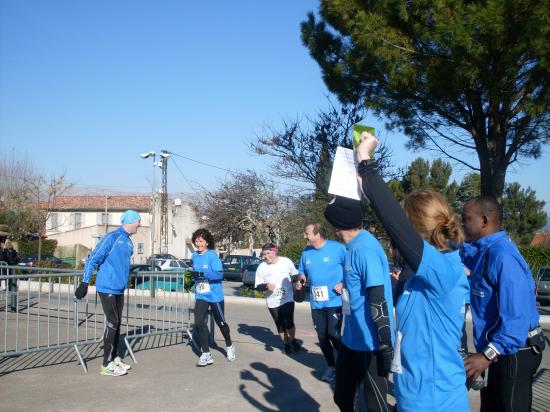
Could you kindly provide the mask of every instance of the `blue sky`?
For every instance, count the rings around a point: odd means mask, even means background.
[[[247,146],[267,126],[279,127],[282,119],[312,113],[326,105],[326,90],[318,67],[301,43],[299,25],[309,11],[316,10],[318,2],[309,0],[210,2],[174,1],[0,0],[0,156],[14,155],[30,159],[38,171],[47,175],[64,173],[78,186],[110,187],[135,192],[150,190],[151,162],[139,159],[139,153],[164,149],[226,169],[267,171],[269,160],[251,154]],[[175,157],[180,172],[169,163],[169,192],[193,192],[196,182],[213,189],[227,175],[224,171]],[[544,183],[550,150],[546,147],[543,159],[528,162],[515,172],[508,173],[508,181],[517,181],[536,190],[539,199],[550,201],[550,185]],[[405,138],[396,133],[380,132],[391,141],[397,165],[404,166],[418,156],[430,157],[427,152],[408,153],[404,147]],[[381,128],[383,121],[370,119],[365,122]],[[456,179],[463,172],[456,166]]]

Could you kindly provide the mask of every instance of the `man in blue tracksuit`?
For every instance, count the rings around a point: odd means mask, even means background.
[[[461,249],[464,265],[470,270],[471,306],[474,331],[474,343],[478,353],[465,360],[466,375],[475,378],[488,369],[488,386],[481,390],[481,411],[531,411],[532,378],[541,362],[544,340],[539,324],[539,315],[536,308],[535,295],[535,285],[530,269],[513,241],[501,230],[502,218],[502,208],[496,199],[490,196],[480,196],[465,204],[462,215],[464,231],[467,243]]]
[[[87,293],[87,289],[94,270],[98,267],[96,278],[96,289],[100,298],[106,318],[106,326],[103,339],[104,351],[103,365],[100,371],[100,375],[113,376],[125,375],[130,368],[118,355],[118,348],[121,320],[124,302],[124,291],[128,282],[130,259],[133,253],[133,245],[129,237],[136,233],[140,223],[140,215],[132,210],[126,210],[121,218],[121,227],[104,235],[88,257],[85,264],[82,282],[75,292],[75,298],[82,299]]]
[[[295,282],[295,289],[300,290],[306,281],[310,288],[310,301],[313,323],[318,336],[320,347],[328,366],[322,380],[329,382],[333,380],[335,371],[335,360],[334,351],[338,350],[342,320],[342,307],[343,267],[346,254],[345,247],[341,243],[326,239],[326,229],[319,223],[306,225],[304,236],[308,244],[301,255],[299,266],[299,278],[304,282]]]

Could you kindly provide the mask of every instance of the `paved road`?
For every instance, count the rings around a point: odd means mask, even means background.
[[[226,300],[226,314],[237,349],[237,361],[229,364],[224,357],[224,344],[218,331],[215,338],[219,347],[213,349],[215,364],[206,368],[196,368],[197,355],[180,334],[164,335],[143,339],[135,343],[134,348],[138,362],[128,376],[117,378],[103,377],[98,374],[101,362],[101,348],[98,343],[86,349],[85,354],[90,372],[85,374],[77,363],[75,354],[71,349],[23,355],[19,357],[0,359],[0,411],[24,411],[40,409],[46,411],[151,411],[198,411],[218,411],[237,407],[239,412],[256,411],[335,411],[331,387],[320,380],[325,368],[325,363],[316,342],[316,335],[311,323],[309,304],[297,304],[296,315],[297,337],[303,341],[308,352],[289,356],[282,354],[278,337],[274,335],[272,321],[261,299],[234,298],[228,293]],[[472,410],[479,410],[479,396],[477,392],[470,392]],[[542,367],[550,368],[550,348],[547,348]],[[5,328],[0,318],[0,335]],[[226,284],[230,291],[237,285]]]

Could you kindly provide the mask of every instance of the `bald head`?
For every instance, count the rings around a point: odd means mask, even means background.
[[[495,197],[485,195],[474,198],[466,203],[463,208],[462,217],[462,223],[466,239],[469,242],[475,241],[481,238],[497,232],[501,229],[503,218],[503,212],[501,206]]]

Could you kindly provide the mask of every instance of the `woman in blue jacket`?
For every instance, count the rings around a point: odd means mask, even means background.
[[[379,174],[376,162],[369,156],[378,143],[377,139],[365,131],[361,136],[361,142],[356,150],[359,174],[363,191],[405,262],[410,268],[412,273],[405,283],[403,291],[396,305],[396,339],[395,356],[392,363],[398,411],[451,411],[455,412],[470,411],[465,383],[466,377],[462,359],[459,352],[464,321],[465,300],[469,293],[469,286],[460,258],[458,248],[463,239],[463,234],[453,212],[443,197],[434,191],[422,190],[409,194],[405,200],[403,210]]]
[[[215,363],[209,350],[208,339],[208,328],[206,322],[206,316],[209,308],[225,340],[227,348],[227,360],[231,362],[235,360],[235,348],[231,340],[229,327],[225,320],[224,309],[224,296],[222,287],[223,271],[222,263],[214,250],[215,244],[212,234],[206,229],[197,229],[191,237],[196,249],[192,256],[193,269],[199,273],[195,277],[195,306],[194,310],[195,326],[202,352],[197,364],[200,368]]]

